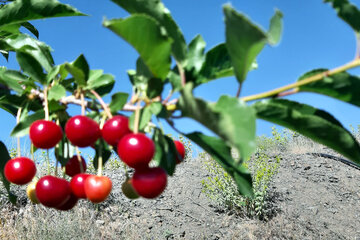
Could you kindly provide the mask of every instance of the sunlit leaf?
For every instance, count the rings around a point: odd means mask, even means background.
[[[340,122],[327,112],[320,110],[308,105],[284,99],[270,99],[257,102],[252,105],[256,112],[258,118],[280,125],[295,131],[338,152],[356,163],[360,166],[360,146],[356,139],[352,136],[350,132],[343,127]]]
[[[156,20],[148,16],[136,14],[124,19],[116,19],[105,21],[103,22],[104,26],[108,28],[128,42],[137,50],[143,60],[154,76],[161,79],[165,79],[170,69],[171,59],[170,57],[172,40],[167,35]]]
[[[207,136],[199,132],[195,132],[184,135],[187,137],[198,145],[202,148],[214,158],[233,178],[238,188],[240,194],[247,196],[253,196],[252,182],[252,178],[250,173],[248,169],[244,166],[236,162],[232,157],[231,152],[231,148],[225,144],[223,140],[216,137]]]
[[[175,22],[171,16],[169,9],[166,8],[161,1],[157,0],[111,0],[123,8],[127,11],[132,14],[138,13],[142,14],[146,14],[152,17],[158,21],[166,30],[169,36],[173,39],[172,48],[172,52],[176,60],[181,63],[184,63],[186,59],[186,43],[183,35],[180,29]]]
[[[235,73],[235,75],[239,83],[242,83],[245,79],[249,70],[256,57],[264,47],[267,42],[267,36],[259,27],[255,25],[247,18],[243,15],[237,12],[229,5],[225,5],[223,9],[225,14],[226,34],[226,46],[228,50]]]

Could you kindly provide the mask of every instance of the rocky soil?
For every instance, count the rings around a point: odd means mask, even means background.
[[[4,205],[0,209],[0,239],[183,239],[343,239],[360,240],[360,171],[335,160],[311,154],[282,154],[281,168],[270,189],[269,200],[272,210],[269,220],[263,221],[242,217],[227,211],[220,211],[202,192],[201,180],[205,178],[207,173],[201,166],[201,160],[193,159],[179,166],[174,177],[170,178],[166,192],[156,200],[146,200],[142,199],[133,201],[126,199],[121,192],[121,184],[124,179],[122,170],[109,171],[105,173],[113,179],[114,189],[109,201],[97,206],[82,202],[73,211],[61,213],[38,206],[34,206],[26,202],[26,198],[22,195],[22,207],[11,207]]]

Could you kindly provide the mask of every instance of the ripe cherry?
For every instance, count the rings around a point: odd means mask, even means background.
[[[95,121],[88,117],[79,115],[71,118],[67,121],[65,128],[65,132],[67,137],[73,145],[80,147],[85,147],[90,146],[95,143],[97,139],[101,136],[101,132],[99,126]]]
[[[70,183],[64,179],[56,177],[49,175],[48,175],[39,179],[39,180],[36,185],[36,195],[42,205],[53,208],[61,206],[67,202],[69,200],[71,193]]]
[[[124,162],[129,166],[136,169],[143,168],[148,168],[148,164],[151,160],[154,155],[155,151],[155,145],[152,140],[145,135],[146,134],[138,133],[137,134],[133,133],[134,134],[127,134],[119,141],[117,150],[119,155],[120,159]]]
[[[132,184],[136,192],[141,196],[145,198],[155,198],[159,196],[164,190],[166,188],[167,182],[167,176],[165,171],[161,168],[157,167],[158,168],[150,168],[146,169],[136,170],[132,178]]]
[[[107,198],[111,191],[112,187],[112,183],[111,181],[108,177],[104,176],[90,175],[92,176],[87,177],[85,181],[84,187],[86,196],[90,201],[94,203],[98,203],[102,202]]]
[[[54,207],[59,210],[66,211],[71,209],[77,204],[78,200],[78,199],[72,192],[70,195],[70,198],[63,204],[57,207]]]
[[[43,120],[38,120],[34,122],[33,122],[30,128],[29,135],[31,140],[35,147],[45,149],[49,149],[55,147],[57,143],[61,140],[63,136],[63,132],[60,126],[59,126],[55,123],[51,121]]]
[[[86,196],[84,187],[85,181],[90,175],[91,174],[81,173],[76,175],[71,179],[70,184],[70,186],[73,193],[77,198],[84,198],[85,200]]]
[[[179,141],[174,141],[175,146],[178,153],[178,156],[176,158],[176,163],[178,164],[182,162],[185,156],[185,149],[183,144]]]
[[[106,121],[102,129],[102,136],[104,139],[108,144],[116,147],[121,138],[127,134],[131,133],[131,131],[128,126],[129,122],[127,117],[120,115],[118,115]]]
[[[81,173],[81,170],[79,161],[77,155],[74,155],[73,157],[69,159],[65,166],[65,173],[69,176],[73,177],[74,176],[77,174]],[[86,163],[83,157],[81,157],[81,160],[83,172],[87,171],[86,170]]]
[[[139,196],[136,192],[133,186],[132,185],[132,179],[127,179],[127,181],[126,179],[122,185],[122,191],[126,198],[127,197],[129,199],[135,199],[139,198]]]
[[[4,168],[4,172],[6,179],[10,182],[15,184],[22,185],[29,183],[32,180],[36,173],[36,167],[34,163],[31,159],[24,157],[19,157],[12,159],[7,162]]]

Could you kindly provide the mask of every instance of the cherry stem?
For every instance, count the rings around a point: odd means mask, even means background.
[[[135,111],[134,127],[134,133],[137,134],[139,130],[139,126],[140,110],[140,101],[137,102],[137,107]]]
[[[103,160],[102,155],[102,144],[100,144],[99,147],[99,151],[98,166],[98,171],[97,175],[99,176],[102,176]]]
[[[58,159],[56,159],[55,170],[55,175],[57,178],[58,174]]]
[[[81,115],[84,116],[85,116],[85,104],[84,95],[82,91],[80,95],[81,101]]]
[[[33,161],[35,162],[34,153],[34,146],[31,142],[31,156]]]
[[[84,169],[82,163],[81,154],[78,147],[76,147],[76,151],[78,162],[79,162],[80,170],[81,173],[84,173]]]
[[[109,119],[111,119],[113,116],[108,106],[103,100],[99,94],[95,91],[94,90],[90,90],[90,91],[98,100],[105,112]]]
[[[21,157],[21,150],[20,137],[17,137],[17,156],[20,157]],[[20,121],[21,111],[22,113],[22,109],[20,106],[17,112],[16,122],[18,125]]]
[[[183,69],[181,65],[177,62],[176,63],[177,67],[180,75],[182,87],[184,87],[186,83],[186,77]]]
[[[48,167],[47,172],[48,170],[48,175],[50,175],[50,161],[49,154],[49,150],[46,150],[47,154],[46,155],[47,169]]]
[[[49,119],[49,115],[48,100],[48,87],[44,87],[44,104],[45,120],[48,121]]]
[[[123,162],[125,173],[126,180],[127,179],[131,178],[129,177],[127,165]]]

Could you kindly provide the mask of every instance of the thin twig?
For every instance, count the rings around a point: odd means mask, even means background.
[[[236,96],[238,99],[240,96],[241,91],[242,87],[242,84],[240,83],[237,91]]]
[[[280,93],[311,83],[321,80],[326,76],[330,76],[347,70],[350,69],[360,66],[360,58],[358,58],[348,63],[334,69],[317,74],[299,81],[270,91],[245,97],[241,98],[241,100],[245,101],[249,101],[270,97],[275,96],[279,94]]]

